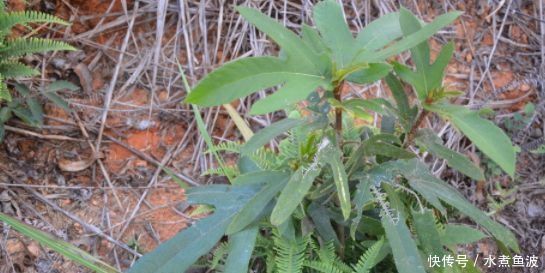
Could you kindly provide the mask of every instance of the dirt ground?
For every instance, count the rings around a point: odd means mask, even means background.
[[[45,127],[39,129],[28,126],[17,120],[10,121],[6,138],[0,145],[0,209],[26,223],[53,234],[99,257],[120,269],[127,269],[140,253],[151,251],[160,242],[170,238],[189,224],[188,209],[184,202],[184,190],[161,169],[163,165],[188,184],[215,183],[222,179],[199,175],[216,165],[198,133],[191,109],[180,103],[186,95],[176,61],[180,62],[192,84],[221,63],[246,54],[258,55],[276,52],[276,47],[261,34],[256,32],[233,11],[234,1],[96,0],[10,0],[10,9],[32,8],[55,14],[73,23],[68,29],[41,27],[39,35],[66,40],[81,50],[29,57],[24,60],[42,69],[43,77],[23,82],[38,86],[44,81],[59,79],[71,81],[81,87],[81,91],[63,94],[74,111],[69,113],[46,101]],[[346,17],[355,31],[382,14],[397,10],[401,4],[428,21],[448,10],[462,10],[465,15],[433,38],[432,49],[451,40],[456,43],[455,56],[448,67],[447,84],[466,93],[456,101],[475,109],[490,108],[497,111],[495,121],[506,130],[520,149],[516,179],[504,175],[451,127],[432,118],[428,120],[428,125],[441,134],[448,146],[468,155],[487,170],[488,181],[471,181],[445,168],[444,162],[429,160],[433,170],[458,188],[470,200],[512,230],[518,236],[524,255],[539,255],[542,266],[537,271],[494,268],[483,272],[545,272],[545,157],[531,152],[545,143],[545,83],[545,13],[542,0],[462,1],[389,0],[381,1],[344,1]],[[0,272],[88,272],[55,253],[5,227],[0,237]],[[259,7],[297,32],[302,22],[311,23],[310,9],[312,1],[261,0],[235,3]],[[203,117],[215,141],[242,139],[223,108],[203,109]],[[264,92],[233,104],[255,131],[269,124],[279,114],[255,117],[245,114],[253,101]],[[472,255],[486,255],[499,253],[493,241],[485,240],[466,249]],[[379,82],[367,88],[351,85],[345,92],[346,97],[355,93],[382,94],[384,86]]]

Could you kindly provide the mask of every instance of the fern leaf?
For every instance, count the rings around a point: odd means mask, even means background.
[[[5,77],[0,73],[0,102],[5,101],[10,102],[11,100],[12,99],[6,84],[4,81]],[[3,0],[0,0],[1,1]]]
[[[59,18],[52,15],[36,11],[19,11],[15,12],[11,12],[3,14],[0,14],[0,32],[6,33],[10,31],[13,26],[20,24],[24,25],[28,23],[52,23],[64,25],[69,25],[69,23]]]
[[[329,270],[329,272],[352,273],[352,268],[346,264],[337,256],[334,242],[331,241],[324,244],[317,252],[319,260],[318,263],[304,265],[319,271],[324,272],[317,268],[312,266],[321,266],[321,269]]]
[[[262,148],[249,155],[250,159],[260,168],[264,170],[272,170],[276,169],[277,165],[277,156],[272,150],[264,148]]]
[[[37,71],[37,70],[27,66],[17,61],[2,61],[4,62],[0,62],[0,74],[4,75],[5,78],[28,77],[31,76],[39,75],[39,71]]]
[[[66,43],[59,41],[49,40],[51,39],[34,38],[26,39],[22,38],[18,38],[8,42],[0,49],[0,58],[13,58],[22,56],[27,54],[50,51],[61,50],[75,50],[75,48]]]
[[[242,144],[238,142],[230,141],[227,141],[219,143],[212,148],[207,151],[207,153],[220,152],[240,153],[240,150],[242,146]]]
[[[354,272],[357,273],[369,273],[372,268],[379,262],[380,262],[379,257],[380,251],[384,243],[384,239],[382,237],[382,239],[378,241],[369,248],[366,251],[360,258],[357,264],[353,266],[354,268]]]
[[[308,261],[304,263],[304,266],[314,270],[321,273],[346,273],[346,271],[344,271],[336,267],[335,264],[326,262],[324,261]]]
[[[240,173],[236,165],[234,166],[228,166],[216,168],[212,168],[205,171],[202,175],[221,176],[231,177],[235,177],[239,175]]]
[[[289,240],[278,235],[275,235],[273,239],[275,245],[276,257],[275,262],[278,273],[301,273],[303,268],[305,257],[305,251],[307,247],[308,241],[308,237],[300,238],[293,240]]]
[[[216,248],[213,252],[212,254],[212,258],[209,264],[209,268],[212,269],[216,269],[220,263],[225,261],[226,256],[228,252],[228,244],[225,242],[221,242]]]

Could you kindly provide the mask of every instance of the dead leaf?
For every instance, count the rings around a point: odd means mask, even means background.
[[[73,172],[77,172],[82,171],[86,169],[92,165],[98,158],[103,158],[102,154],[97,156],[92,156],[91,158],[82,160],[70,161],[72,160],[61,159],[57,162],[59,167],[62,171]]]
[[[80,63],[74,68],[74,71],[78,77],[80,81],[81,86],[82,86],[85,93],[87,94],[91,94],[93,90],[93,78],[89,69],[86,64]]]

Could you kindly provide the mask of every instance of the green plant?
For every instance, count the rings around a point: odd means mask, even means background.
[[[10,79],[21,77],[27,77],[39,75],[39,71],[24,64],[18,61],[19,58],[27,54],[57,50],[74,50],[74,48],[64,42],[38,38],[9,38],[14,26],[21,25],[30,29],[29,23],[52,23],[65,25],[69,24],[63,20],[51,15],[39,12],[33,11],[7,12],[4,1],[0,1],[0,141],[2,141],[5,129],[3,124],[11,118],[12,113],[31,125],[41,125],[43,117],[43,112],[36,96],[30,94],[29,90],[19,84],[14,87],[24,99],[14,99],[10,93],[6,81]],[[50,92],[46,91],[45,97],[55,96],[53,100],[59,98]]]
[[[303,111],[288,111],[287,117],[256,133],[242,145],[233,143],[209,147],[215,154],[225,150],[240,154],[236,169],[222,167],[214,173],[230,174],[230,185],[211,185],[191,188],[186,191],[188,203],[194,205],[204,204],[213,208],[212,214],[194,224],[137,261],[128,272],[183,272],[226,237],[213,266],[221,265],[221,271],[234,273],[247,272],[249,268],[271,272],[368,272],[377,268],[387,268],[380,272],[420,273],[435,270],[424,265],[426,255],[443,255],[456,252],[456,245],[474,242],[486,236],[494,237],[505,251],[520,251],[514,235],[467,201],[452,187],[432,174],[411,147],[415,145],[437,157],[445,159],[449,166],[474,179],[484,179],[483,171],[464,156],[443,146],[442,140],[428,129],[420,129],[426,117],[435,114],[451,123],[467,137],[485,154],[512,177],[515,171],[515,150],[507,136],[491,122],[462,106],[450,104],[448,99],[461,93],[442,87],[444,72],[454,49],[453,44],[446,44],[432,64],[427,39],[458,16],[459,12],[446,13],[426,25],[406,9],[386,15],[371,23],[354,38],[344,20],[341,7],[333,1],[322,1],[313,10],[316,29],[303,25],[302,38],[252,8],[237,7],[242,16],[268,35],[282,48],[279,57],[251,57],[233,61],[212,72],[189,93],[185,102],[205,106],[222,105],[262,89],[282,85],[275,93],[253,105],[251,114],[268,113],[306,99],[308,103]],[[393,101],[381,98],[343,100],[341,94],[344,83],[366,84],[384,78],[392,93]],[[487,235],[467,226],[446,224],[447,209],[457,209],[487,231]],[[381,116],[380,127],[356,126],[354,118],[371,118],[371,111]],[[388,59],[409,49],[415,69]],[[275,151],[264,147],[272,139],[287,134]],[[415,91],[416,99],[412,103],[405,91],[403,81]],[[320,245],[307,253],[314,240]],[[456,270],[474,272],[474,267]],[[331,253],[331,244],[335,248],[336,258]],[[361,242],[373,243],[362,248]]]

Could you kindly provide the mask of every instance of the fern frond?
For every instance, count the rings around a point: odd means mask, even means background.
[[[232,166],[228,166],[216,168],[212,168],[205,171],[202,175],[221,176],[231,177],[235,177],[239,175],[240,173],[236,165]]]
[[[298,238],[295,240],[289,240],[280,236],[275,234],[273,239],[275,246],[274,248],[276,252],[275,263],[278,273],[301,273],[303,268],[305,257],[305,251],[307,247],[308,241],[308,237]]]
[[[20,24],[24,25],[28,23],[52,23],[64,25],[69,25],[69,23],[55,16],[49,14],[36,11],[18,11],[16,12],[12,12],[0,14],[0,32],[6,33],[10,31],[13,26]]]
[[[41,74],[37,70],[30,67],[17,61],[13,61],[9,60],[8,61],[4,61],[0,62],[0,74],[4,75],[5,78],[26,77],[38,75]]]
[[[357,273],[369,273],[372,268],[379,262],[379,257],[380,251],[384,243],[384,239],[382,238],[374,244],[365,251],[360,258],[357,264],[353,266],[354,268],[354,272]]]
[[[335,246],[333,241],[331,241],[326,243],[319,249],[317,253],[319,258],[319,262],[323,265],[327,266],[324,268],[333,268],[338,271],[343,273],[352,273],[352,268],[346,264],[337,256]],[[336,273],[337,271],[331,271]]]
[[[298,158],[299,150],[299,146],[298,144],[299,142],[295,134],[290,132],[287,138],[283,140],[279,143],[279,155],[280,157],[289,158]]]
[[[266,170],[271,170],[276,168],[277,166],[277,156],[272,150],[264,148],[260,148],[262,149],[259,149],[255,152],[249,155],[250,159],[260,168]]]
[[[218,152],[222,152],[239,153],[242,146],[242,144],[238,142],[230,141],[227,141],[219,143],[212,148],[207,150],[207,153]]]
[[[221,263],[219,262],[224,262],[226,256],[228,252],[228,243],[224,242],[221,242],[216,248],[213,252],[212,254],[212,258],[208,266],[209,266],[210,269],[216,269],[216,267]]]
[[[75,48],[66,43],[59,41],[49,40],[51,39],[34,38],[26,39],[22,38],[18,38],[8,42],[0,49],[0,58],[13,58],[22,56],[26,54],[42,52],[60,50],[75,50]]]
[[[0,73],[0,102],[5,101],[10,102],[11,100],[12,99],[6,84],[4,81],[5,77]],[[1,1],[3,0],[0,0]]]
[[[347,273],[347,272],[340,269],[335,266],[335,264],[323,261],[306,261],[305,263],[304,261],[304,266],[314,270],[321,273]]]

